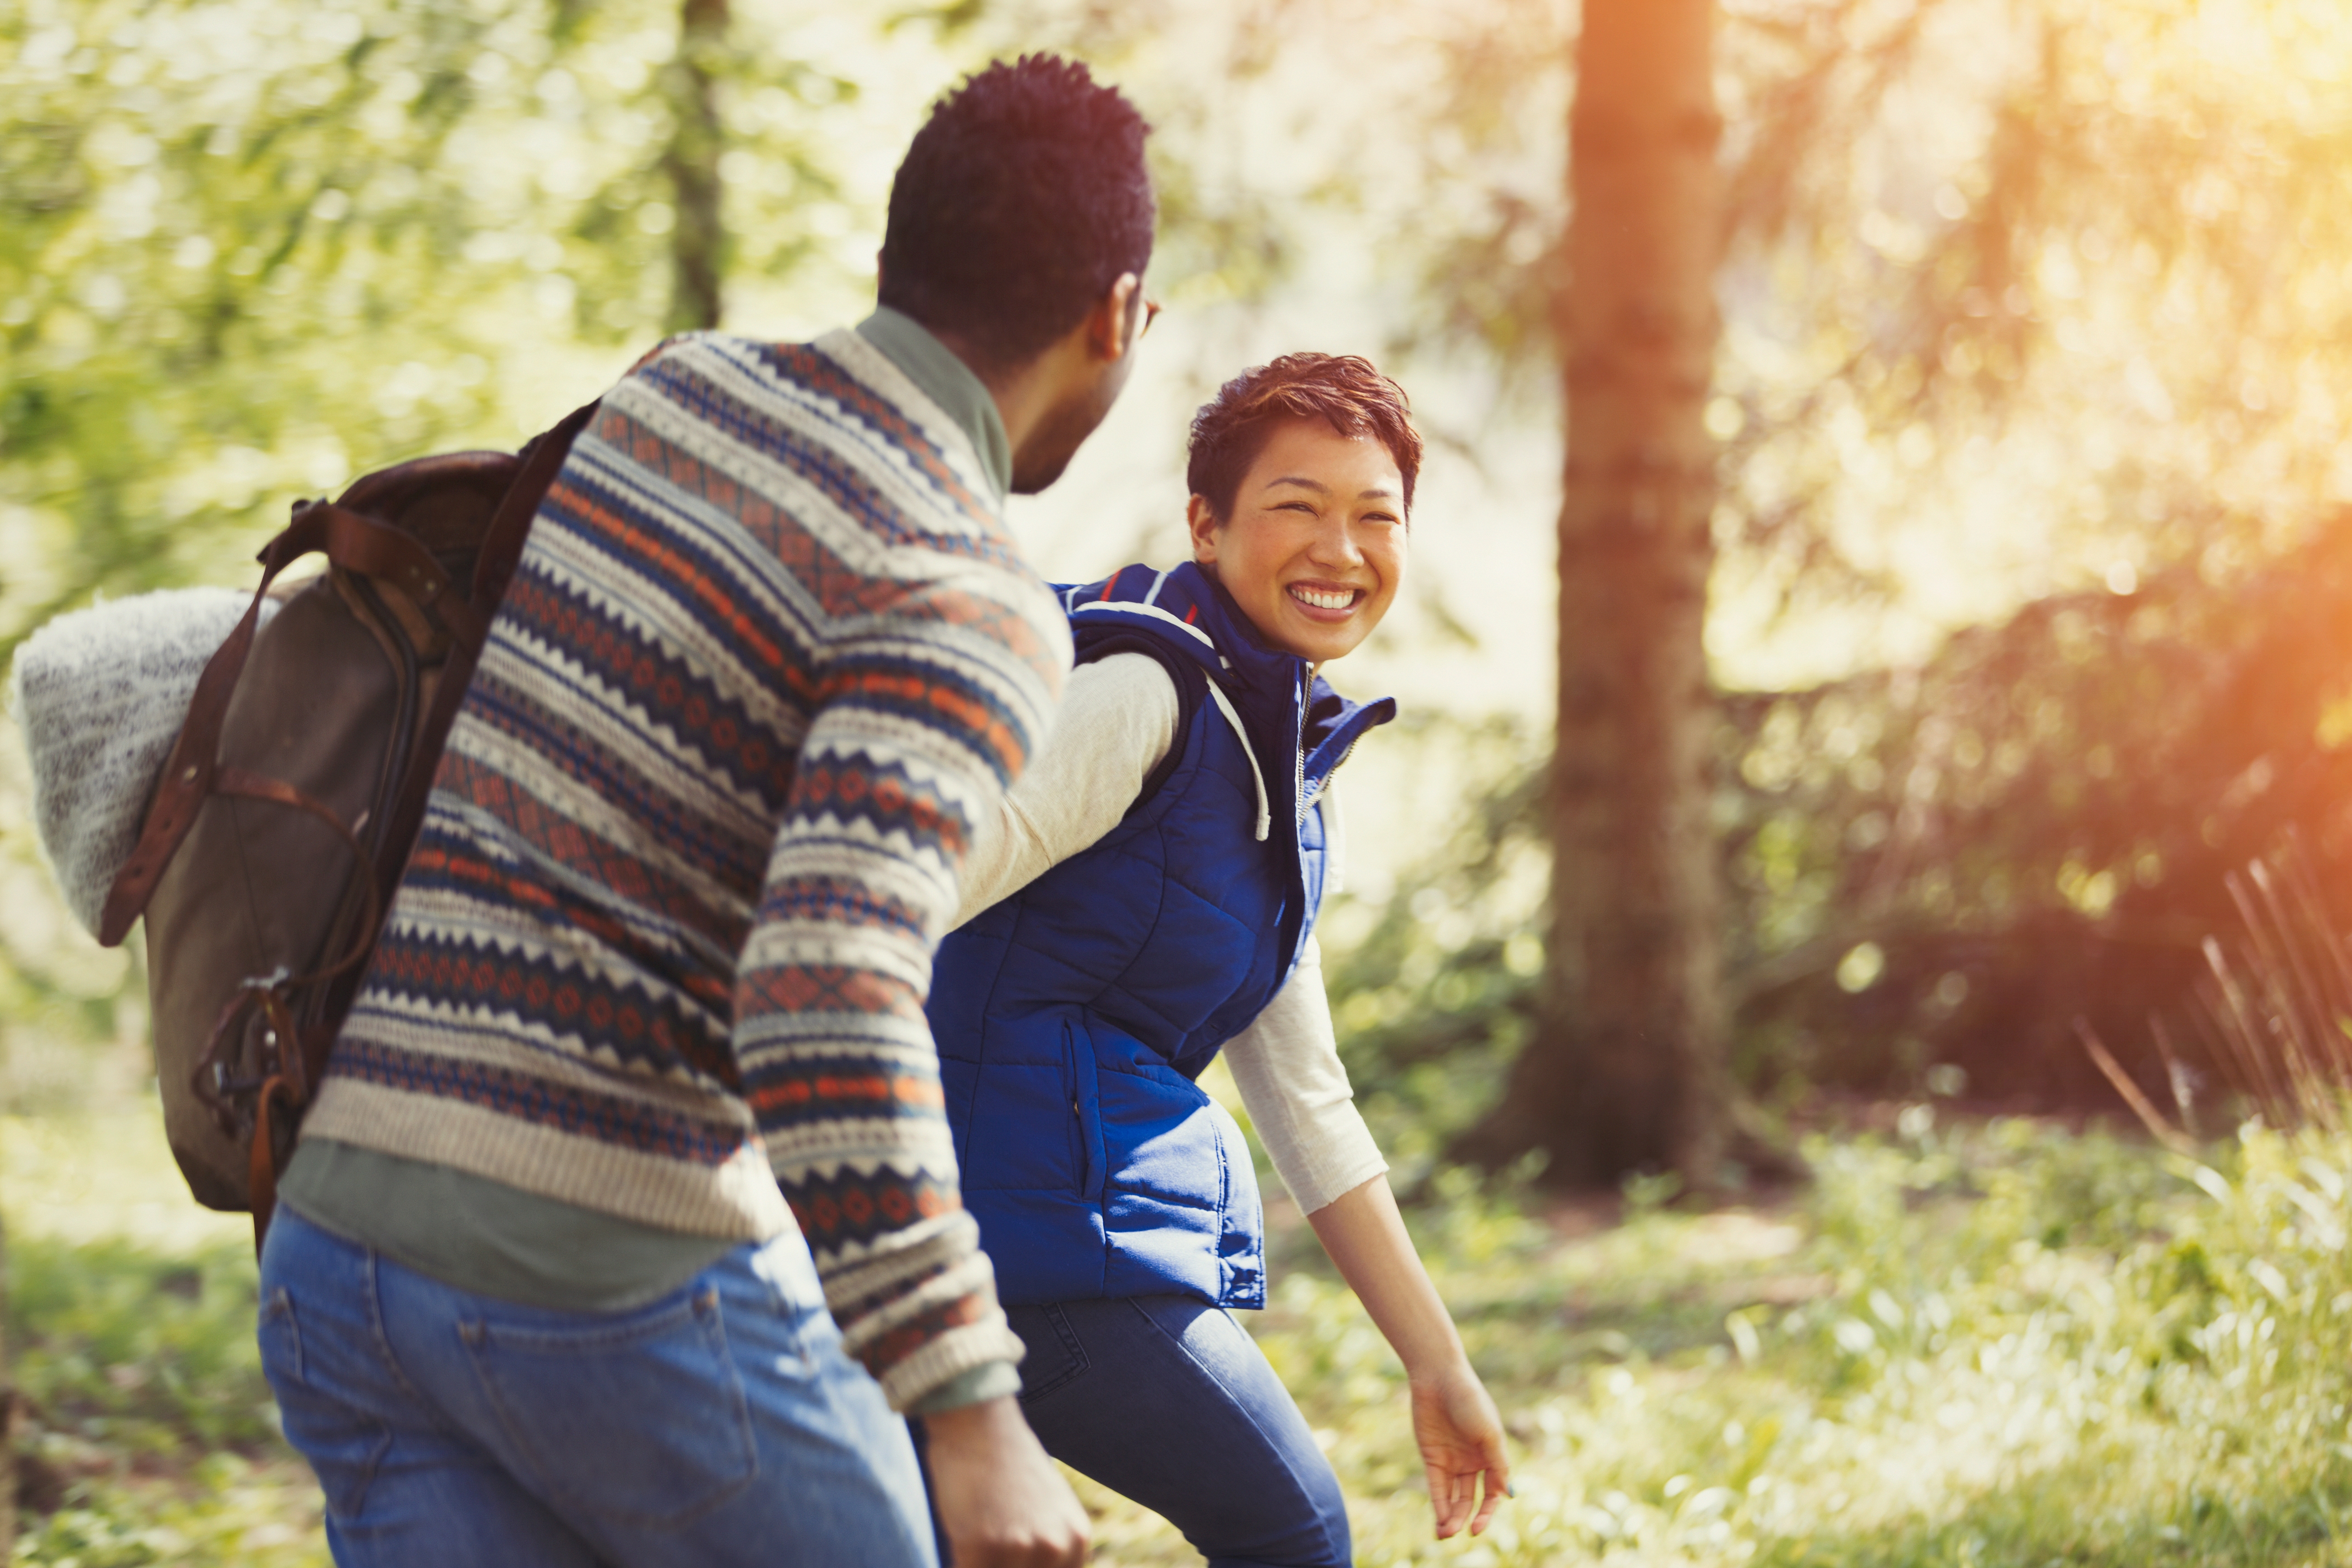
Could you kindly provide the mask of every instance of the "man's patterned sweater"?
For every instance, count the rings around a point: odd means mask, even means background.
[[[799,1219],[846,1341],[900,1405],[975,1365],[1018,1357],[959,1188],[923,1001],[970,837],[1045,735],[1069,648],[1065,620],[1005,531],[971,440],[868,342],[846,331],[796,347],[698,333],[666,344],[609,394],[544,501],[442,762],[422,834],[305,1133],[454,1167],[558,1200],[687,1234],[763,1241]]]

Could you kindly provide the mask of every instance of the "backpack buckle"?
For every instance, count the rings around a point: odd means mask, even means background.
[[[246,978],[236,986],[221,1013],[190,1079],[196,1098],[209,1108],[225,1135],[240,1139],[248,1136],[257,1115],[257,1093],[275,1082],[297,1109],[308,1102],[309,1090],[299,1036],[289,1000],[292,973],[283,963],[268,973]],[[261,1011],[263,1026],[256,1060],[245,1062],[243,1022],[249,1009]]]

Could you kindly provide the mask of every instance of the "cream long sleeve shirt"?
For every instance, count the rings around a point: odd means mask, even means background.
[[[1146,655],[1118,653],[1073,670],[1050,738],[1003,800],[999,816],[984,823],[964,864],[958,925],[1024,888],[1055,865],[1092,846],[1117,826],[1173,742],[1179,708],[1175,688],[1162,666]],[[1317,942],[1311,936],[1289,981],[1254,1022],[1223,1048],[1245,1107],[1279,1176],[1303,1212],[1311,1213],[1388,1169],[1360,1113],[1338,1051]],[[1322,799],[1327,827],[1327,890],[1338,885],[1342,847],[1337,806],[1328,788]]]

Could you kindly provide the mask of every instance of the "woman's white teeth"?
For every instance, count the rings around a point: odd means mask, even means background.
[[[1309,606],[1329,610],[1339,610],[1349,607],[1358,596],[1356,591],[1347,590],[1333,592],[1322,591],[1294,585],[1288,591],[1292,595]]]

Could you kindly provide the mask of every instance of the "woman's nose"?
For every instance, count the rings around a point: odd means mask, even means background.
[[[1362,560],[1362,552],[1355,537],[1354,531],[1345,518],[1326,519],[1316,531],[1308,548],[1308,558],[1319,563],[1351,564]]]

